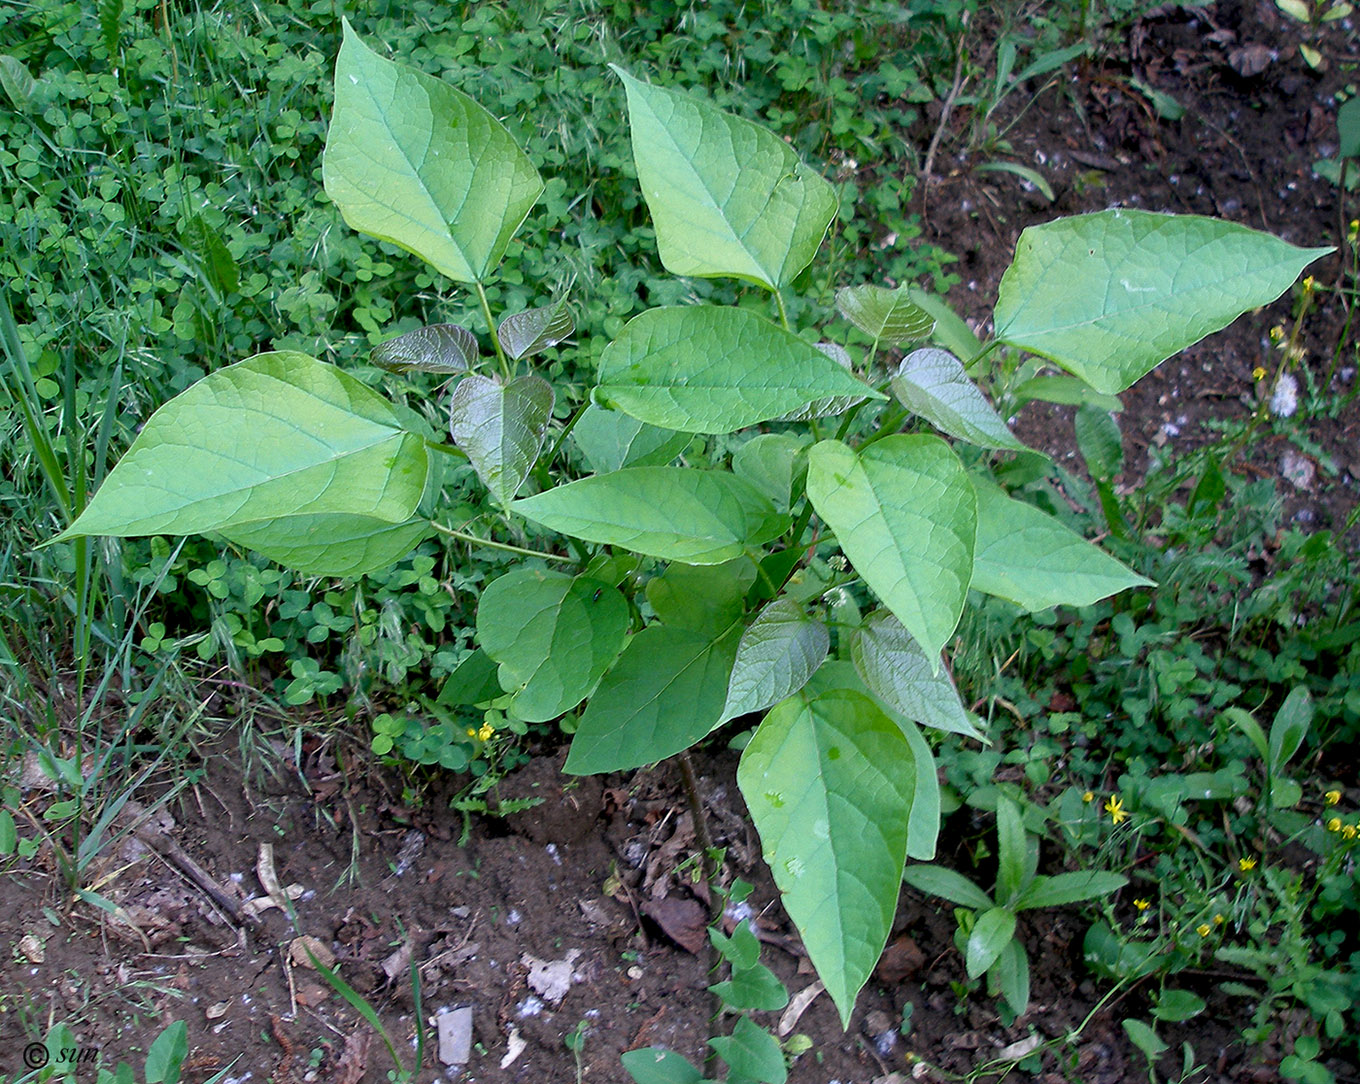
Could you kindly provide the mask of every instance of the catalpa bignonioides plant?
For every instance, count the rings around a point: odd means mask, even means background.
[[[456,88],[374,53],[346,22],[323,166],[324,188],[352,228],[404,248],[479,297],[489,355],[469,328],[438,324],[386,341],[372,352],[378,366],[450,374],[449,443],[351,375],[296,351],[264,353],[212,373],[156,411],[85,510],[60,537],[212,534],[308,574],[351,577],[395,563],[434,530],[474,539],[436,520],[446,469],[471,466],[502,515],[499,543],[525,552],[522,566],[488,584],[477,605],[476,650],[452,675],[441,699],[456,704],[496,703],[524,722],[576,714],[568,773],[630,770],[683,751],[731,720],[763,715],[741,758],[738,779],[785,906],[844,1021],[887,940],[907,857],[931,859],[940,820],[935,764],[919,726],[977,735],[941,659],[971,591],[1000,596],[1031,610],[1088,603],[1146,581],[1038,508],[1009,496],[991,468],[1024,448],[973,381],[998,345],[1067,371],[1060,379],[1092,396],[1119,394],[1169,356],[1281,294],[1323,249],[1302,250],[1268,235],[1216,220],[1110,209],[1025,230],[999,287],[993,343],[982,345],[936,298],[907,286],[850,285],[837,293],[838,311],[872,343],[862,357],[790,331],[784,298],[817,253],[839,206],[833,187],[764,127],[623,72],[636,168],[665,268],[678,276],[733,276],[769,293],[767,310],[694,304],[643,311],[603,350],[588,401],[565,404],[526,359],[571,337],[573,321],[560,301],[494,321],[484,289],[544,187],[534,166],[497,119]],[[826,619],[832,601],[855,595],[878,603],[863,619],[841,607],[833,635]],[[704,459],[722,466],[689,467],[697,437],[727,435]],[[933,340],[898,359],[885,366],[879,353]],[[535,554],[524,542],[554,535],[563,543]]]

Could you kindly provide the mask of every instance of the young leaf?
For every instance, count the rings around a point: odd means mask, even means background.
[[[1025,869],[1028,846],[1021,811],[1015,802],[1004,794],[998,796],[996,809],[998,836],[998,871],[995,895],[999,903],[1008,907],[1013,905],[1025,880]]]
[[[186,1023],[181,1020],[173,1023],[164,1029],[153,1042],[148,1052],[145,1067],[145,1079],[148,1084],[175,1084],[179,1081],[181,1066],[188,1053]]]
[[[1084,606],[1132,586],[1153,584],[1040,510],[1008,496],[991,481],[975,476],[978,504],[978,522],[972,588],[1010,600],[1032,612],[1061,604]]]
[[[1016,911],[1062,906],[1111,895],[1126,885],[1129,880],[1124,875],[1103,871],[1079,871],[1047,877],[1039,877],[1026,887],[1014,905]]]
[[[977,505],[968,478],[954,452],[941,440],[932,436],[895,435],[870,444],[861,455],[839,441],[825,440],[810,449],[807,492],[819,516],[834,530],[840,546],[862,578],[897,617],[932,659],[932,670],[938,669],[938,654],[957,626],[972,574]]]
[[[749,1016],[742,1014],[730,1036],[711,1038],[708,1043],[729,1066],[729,1080],[736,1079],[764,1084],[784,1084],[787,1079],[787,1067],[779,1043],[770,1032],[756,1024]]]
[[[596,401],[651,424],[692,433],[725,434],[803,407],[817,399],[832,396],[884,398],[808,342],[747,310],[730,307],[692,305],[651,309],[632,319],[601,354]]]
[[[710,985],[709,990],[715,994],[728,1010],[778,1011],[788,1004],[789,996],[786,988],[768,967],[756,963],[745,967],[733,967],[730,980]]]
[[[627,770],[664,759],[701,740],[718,724],[738,641],[735,629],[719,639],[655,624],[632,636],[614,666],[605,675],[581,717],[564,770],[575,775]]]
[[[850,322],[870,336],[877,343],[894,346],[926,340],[935,329],[936,320],[909,298],[910,286],[890,289],[873,285],[840,288],[836,294],[836,307]]]
[[[890,383],[894,396],[907,408],[947,434],[985,448],[1024,451],[1027,447],[1013,435],[979,389],[968,378],[961,362],[949,352],[935,348],[924,348],[914,351],[902,360]]]
[[[1155,1062],[1168,1048],[1167,1044],[1158,1037],[1152,1027],[1141,1021],[1129,1017],[1122,1022],[1123,1027],[1130,1040],[1151,1062]]]
[[[769,603],[742,634],[731,675],[722,717],[724,721],[766,709],[801,689],[829,653],[830,633],[825,625],[807,616],[797,602],[786,597]]]
[[[380,368],[393,372],[422,371],[447,374],[464,372],[476,362],[479,350],[475,336],[465,328],[451,324],[437,324],[423,327],[380,343],[370,354],[370,361]]]
[[[978,918],[968,938],[965,949],[965,959],[967,974],[970,979],[979,977],[990,968],[1013,938],[1016,925],[1016,915],[1006,907],[996,907],[982,913]]]
[[[6,54],[0,54],[0,86],[4,89],[14,108],[20,112],[28,112],[42,82],[34,78],[21,60]]]
[[[511,510],[540,525],[583,540],[624,547],[643,554],[694,564],[720,564],[742,555],[747,548],[768,542],[785,530],[788,524],[753,487],[730,473],[671,467],[635,467],[582,479],[512,503]]]
[[[878,961],[892,924],[905,857],[914,778],[911,748],[897,726],[865,695],[846,690],[835,690],[808,700],[799,695],[785,700],[767,715],[742,755],[737,779],[760,836],[764,852],[787,911],[801,934],[810,957],[840,1013],[843,1025],[847,1026],[856,995]]]
[[[839,206],[833,186],[806,166],[785,142],[761,126],[726,113],[703,101],[635,79],[616,65],[610,65],[625,83],[628,104],[632,146],[640,186],[654,222],[661,261],[672,274],[704,277],[734,276],[752,280],[774,291],[788,284],[811,262]]]
[[[747,922],[739,922],[734,929],[732,936],[728,937],[713,927],[709,927],[709,937],[716,950],[736,969],[753,968],[759,962],[760,948],[759,941]]]
[[[438,79],[383,58],[368,48],[345,19],[335,78],[335,104],[322,163],[324,188],[351,228],[409,250],[452,279],[468,284],[485,280],[497,266],[509,241],[544,189],[540,176],[504,126],[471,98]]]
[[[1187,991],[1174,989],[1163,989],[1157,997],[1153,1012],[1154,1017],[1165,1022],[1179,1023],[1191,1019],[1204,1011],[1207,1005],[1203,999]]]
[[[670,464],[692,440],[692,435],[649,425],[619,411],[607,410],[591,402],[571,430],[571,436],[595,473],[608,473],[630,466],[660,466]]]
[[[287,351],[260,355],[210,374],[157,410],[83,512],[60,538],[97,534],[128,536],[249,530],[299,517],[333,514],[366,517],[394,525],[411,520],[425,487],[430,465],[424,441],[401,428],[394,408],[363,384],[339,370],[300,353]]]
[[[1030,993],[1030,975],[1028,961],[1023,947],[1018,939],[1013,938],[1003,949],[990,970],[995,975],[1000,992],[1011,1009],[1017,1016],[1023,1014],[1028,1005]]]
[[[467,454],[477,474],[500,505],[507,506],[533,468],[551,420],[554,397],[553,386],[537,375],[523,375],[502,386],[498,380],[470,373],[459,381],[450,400],[450,430],[454,443]]]
[[[650,1047],[631,1050],[622,1054],[621,1063],[636,1084],[712,1084],[681,1055],[658,1047]]]
[[[309,575],[351,578],[390,567],[410,552],[429,532],[429,521],[418,517],[396,525],[375,517],[342,513],[324,513],[233,525],[219,532],[230,541],[258,552],[281,565]]]
[[[552,305],[526,310],[506,317],[499,326],[498,336],[503,349],[512,358],[517,360],[549,348],[570,336],[575,330],[574,320],[564,303],[558,302]]]
[[[931,864],[919,864],[906,867],[903,877],[904,881],[921,892],[940,897],[958,905],[978,910],[992,909],[994,905],[990,897],[961,874],[942,866]]]
[[[963,707],[948,671],[933,667],[930,660],[896,617],[885,611],[875,611],[854,633],[851,642],[851,658],[866,686],[887,706],[919,724],[982,740],[976,718]]]
[[[1123,391],[1165,359],[1227,325],[1244,312],[1274,300],[1292,284],[1304,267],[1333,249],[1300,249],[1273,236],[1217,219],[1116,209],[1058,220],[1023,231],[1014,260],[1003,276],[993,320],[999,340],[1049,358],[1106,394]]]
[[[630,617],[627,603],[618,589],[592,579],[533,569],[519,569],[497,578],[483,590],[477,609],[477,639],[484,651],[499,664],[500,687],[514,694],[512,705],[516,717],[528,722],[545,722],[559,717],[590,695],[603,674],[622,651]]]

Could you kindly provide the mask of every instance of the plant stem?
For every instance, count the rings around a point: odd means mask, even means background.
[[[679,753],[676,758],[694,826],[696,840],[701,850],[701,867],[709,895],[711,919],[717,919],[721,913],[721,897],[716,890],[718,885],[717,872],[713,864],[713,844],[696,775],[688,750]]]
[[[778,308],[781,321],[785,330],[791,330],[791,328],[781,290],[776,289],[774,293]]]
[[[576,564],[574,559],[560,555],[529,549],[478,537],[432,521],[431,525],[436,531],[472,544],[483,546],[517,554],[567,564]]]
[[[480,281],[474,283],[484,317],[488,327],[489,335],[503,375],[508,380],[510,376],[509,365],[500,342],[485,290]]]

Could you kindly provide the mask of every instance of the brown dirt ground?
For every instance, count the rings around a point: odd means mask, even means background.
[[[193,1082],[229,1064],[231,1081],[377,1081],[392,1067],[383,1045],[291,946],[304,934],[334,954],[343,979],[375,1006],[409,1065],[415,1016],[408,960],[417,962],[425,1016],[464,1004],[473,1008],[473,1055],[463,1079],[491,1084],[626,1080],[619,1053],[656,1042],[698,1060],[710,1007],[702,948],[703,905],[692,882],[693,826],[671,767],[565,784],[548,749],[501,786],[498,798],[543,797],[541,807],[506,819],[473,815],[466,840],[459,815],[447,811],[448,781],[428,783],[420,806],[402,799],[402,781],[352,766],[362,755],[337,744],[279,744],[266,759],[281,767],[278,778],[246,774],[235,738],[204,754],[199,777],[140,831],[104,848],[87,882],[121,907],[121,919],[64,899],[47,852],[0,879],[0,941],[11,947],[0,982],[0,1070],[19,1074],[23,1044],[60,1019],[107,1061],[135,1061],[164,1023],[188,1021]],[[1271,4],[1223,3],[1204,16],[1170,7],[1136,25],[1123,58],[1094,64],[1036,98],[1007,134],[1014,159],[1041,169],[1058,194],[1051,205],[1007,175],[970,173],[971,160],[946,138],[926,192],[928,238],[959,254],[963,283],[952,300],[983,322],[1022,226],[1112,205],[1220,215],[1309,246],[1336,241],[1336,190],[1312,176],[1311,163],[1335,148],[1331,101],[1357,51],[1353,32],[1334,25],[1321,43],[1332,62],[1320,76],[1300,61],[1293,32]],[[1098,1084],[1143,1078],[1143,1063],[1119,1025],[1147,1007],[1138,991],[1111,1002],[1076,1032],[1103,992],[1080,965],[1081,916],[1061,910],[1026,918],[1021,932],[1034,967],[1032,1008],[1014,1027],[1004,1027],[987,998],[959,1000],[950,984],[963,979],[949,911],[905,891],[889,951],[844,1033],[827,996],[817,996],[791,1029],[813,1040],[789,1072],[794,1084],[927,1079],[970,1073],[1033,1033],[1049,1041],[1036,1081]],[[1124,432],[1132,448],[1193,446],[1212,437],[1208,421],[1243,416],[1256,404],[1252,369],[1269,356],[1268,328],[1289,318],[1289,299],[1247,317],[1159,369],[1125,397]],[[696,756],[716,843],[728,847],[728,874],[750,879],[767,961],[796,996],[815,981],[765,870],[735,784],[735,755],[709,750]],[[1353,403],[1334,417],[1318,409],[1264,440],[1254,469],[1278,475],[1277,454],[1291,441],[1333,458],[1338,472],[1288,494],[1291,515],[1315,526],[1334,526],[1355,501],[1360,416]],[[1280,1049],[1244,1049],[1235,1008],[1204,978],[1209,1017],[1162,1033],[1174,1051],[1190,1041],[1206,1082],[1276,1080]],[[1020,435],[1065,460],[1073,455],[1069,411],[1037,407],[1020,416]],[[1339,302],[1327,294],[1304,330],[1309,365],[1321,380],[1343,325]],[[300,885],[293,921],[277,908],[246,919],[242,901],[264,894],[259,868],[267,844],[279,886]],[[1131,75],[1174,97],[1188,110],[1181,122],[1160,121],[1127,80]],[[559,1002],[532,988],[529,956],[568,963]],[[1234,50],[1261,45],[1270,62],[1249,77],[1234,71]],[[563,1039],[583,1022],[587,1030],[579,1065]],[[439,1067],[431,1037],[419,1080],[435,1080]],[[219,889],[216,900],[191,876],[185,856]],[[915,1004],[909,1038],[895,1034],[905,1003]],[[43,791],[31,788],[24,804],[41,814]],[[1340,1079],[1360,1079],[1354,1067],[1331,1064]],[[1330,283],[1337,265],[1326,261],[1314,273]],[[1329,395],[1345,393],[1353,368]]]

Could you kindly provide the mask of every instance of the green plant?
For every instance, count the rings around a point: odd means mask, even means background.
[[[729,720],[766,712],[744,751],[738,778],[787,908],[845,1021],[886,939],[906,857],[932,858],[939,816],[931,754],[914,723],[975,734],[941,659],[972,590],[1012,599],[1027,609],[1086,603],[1147,581],[1037,508],[1009,496],[993,475],[991,451],[1033,459],[966,373],[983,373],[992,344],[963,361],[933,347],[885,361],[895,347],[923,340],[938,323],[902,289],[860,284],[838,292],[837,305],[865,357],[794,334],[788,310],[839,206],[834,189],[765,128],[616,69],[627,93],[634,159],[663,264],[675,274],[733,278],[759,289],[734,305],[674,305],[650,309],[619,328],[608,347],[585,346],[598,371],[594,389],[556,388],[524,360],[558,348],[572,328],[563,301],[543,283],[543,304],[495,319],[488,286],[545,184],[508,131],[470,98],[445,83],[379,57],[346,25],[323,171],[327,192],[353,227],[406,248],[475,294],[489,348],[463,326],[437,323],[381,342],[372,360],[396,372],[431,371],[458,378],[449,401],[452,446],[437,438],[423,415],[300,351],[279,349],[211,373],[154,413],[80,518],[60,536],[212,533],[311,575],[351,577],[388,567],[433,532],[522,561],[483,589],[476,615],[477,669],[494,672],[507,714],[529,724],[569,717],[569,773],[620,771],[678,754]],[[1105,395],[1118,393],[1176,351],[1280,293],[1321,253],[1215,220],[1114,211],[1055,222],[1023,235],[994,312],[1000,342],[1052,360]],[[478,531],[435,521],[445,483],[468,487],[476,477],[491,497]],[[901,427],[913,415],[961,443]],[[961,322],[939,319],[951,342]]]
[[[183,1021],[176,1021],[160,1032],[149,1048],[141,1076],[127,1062],[119,1062],[115,1069],[110,1069],[101,1064],[97,1066],[96,1084],[179,1084],[183,1064],[188,1054],[187,1027]],[[50,1028],[42,1044],[43,1051],[34,1060],[43,1062],[40,1066],[12,1079],[12,1084],[44,1084],[48,1081],[56,1081],[62,1084],[75,1084],[78,1074],[83,1075],[88,1055],[98,1053],[92,1048],[81,1047],[68,1024],[60,1023]],[[203,1084],[217,1084],[228,1076],[231,1069],[229,1065],[206,1080]],[[34,1046],[25,1049],[26,1063]],[[0,1076],[0,1081],[10,1081],[8,1077]]]
[[[1038,840],[1027,832],[1020,807],[1012,798],[999,794],[996,804],[998,873],[995,891],[990,895],[957,871],[931,863],[907,865],[903,878],[911,886],[959,905],[955,913],[960,929],[955,939],[964,955],[969,980],[987,975],[990,993],[1003,997],[1012,1019],[1024,1013],[1029,1003],[1029,962],[1017,933],[1017,916],[1023,911],[1071,904],[1108,896],[1127,884],[1127,876],[1096,870],[1038,876]]]

